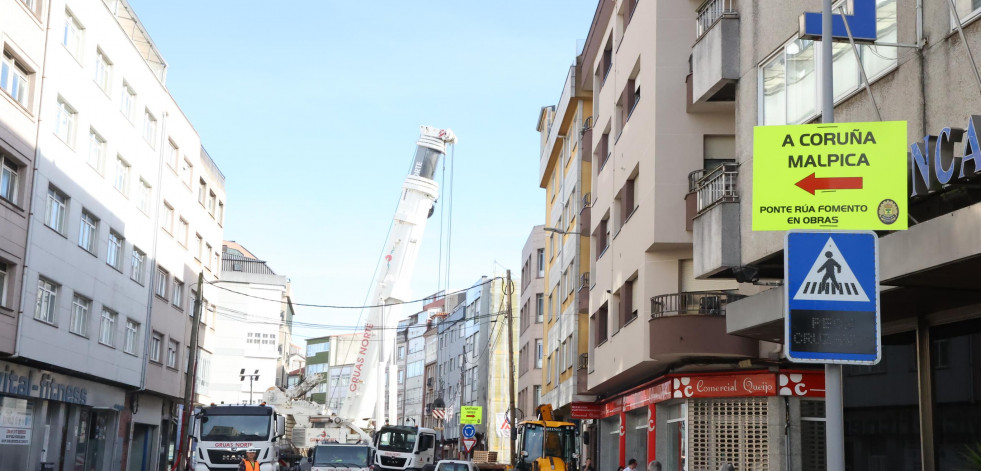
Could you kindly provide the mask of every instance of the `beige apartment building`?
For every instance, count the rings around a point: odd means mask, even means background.
[[[202,147],[200,138],[165,87],[167,65],[126,0],[9,0],[0,2],[0,42],[4,51],[0,72],[0,163],[3,169],[0,202],[0,366],[7,388],[0,392],[0,428],[23,439],[0,441],[0,471],[37,469],[45,462],[57,469],[161,469],[173,456],[178,406],[183,397],[196,277],[203,269],[207,282],[216,280],[225,197],[223,176]]]

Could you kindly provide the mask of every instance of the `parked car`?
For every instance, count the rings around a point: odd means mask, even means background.
[[[434,471],[479,471],[479,468],[473,463],[469,461],[457,460],[441,460],[435,464]]]

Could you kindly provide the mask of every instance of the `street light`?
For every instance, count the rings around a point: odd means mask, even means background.
[[[544,227],[543,230],[547,232],[551,232],[560,234],[571,235],[583,235],[579,232],[574,232],[564,231],[560,229],[551,227]]]
[[[408,422],[410,419],[413,423],[413,425],[417,425],[417,422],[415,418],[413,417],[405,417],[404,420],[404,422]]]
[[[245,368],[242,368],[240,372],[240,381],[244,381],[247,376],[250,380],[250,391],[249,404],[253,403],[252,402],[253,394],[253,381],[259,379],[258,369],[254,370],[254,374],[245,374]]]

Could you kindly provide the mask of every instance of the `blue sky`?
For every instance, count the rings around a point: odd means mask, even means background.
[[[366,297],[422,124],[453,129],[460,140],[455,150],[450,289],[464,289],[484,275],[503,274],[504,266],[520,277],[520,252],[533,225],[544,223],[544,190],[538,189],[539,137],[535,127],[540,107],[557,103],[568,69],[587,34],[597,0],[364,2],[314,1],[287,3],[291,8],[271,8],[268,2],[129,0],[168,64],[167,86],[200,135],[204,145],[226,177],[227,206],[224,238],[237,241],[292,281],[295,303],[361,306]],[[441,212],[449,199],[444,186],[438,207],[428,226],[412,284],[414,299],[437,291]],[[356,324],[359,310],[298,308],[297,321],[330,326]],[[294,328],[299,339],[337,332],[337,328]],[[406,306],[405,316],[422,306]]]

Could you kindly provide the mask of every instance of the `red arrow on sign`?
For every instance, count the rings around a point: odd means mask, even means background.
[[[841,177],[819,178],[815,177],[815,173],[813,173],[797,182],[796,186],[814,195],[816,190],[832,190],[859,189],[863,188],[863,177]]]

